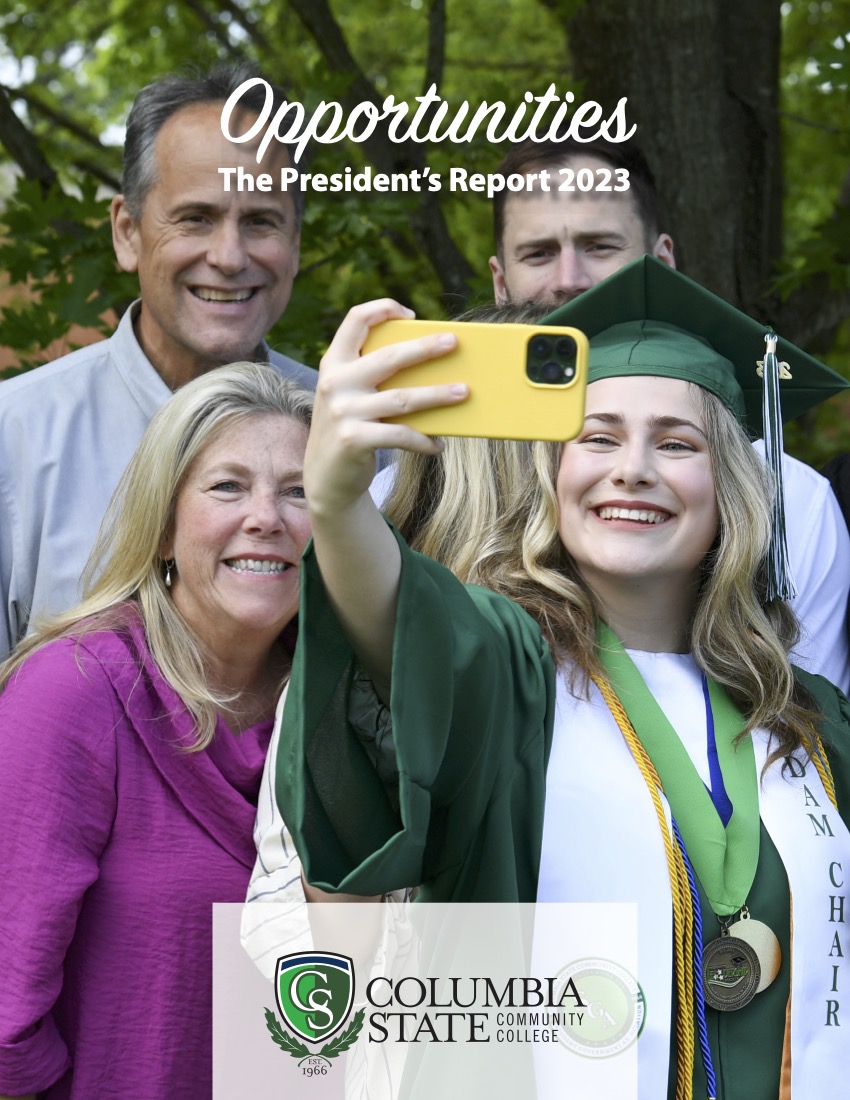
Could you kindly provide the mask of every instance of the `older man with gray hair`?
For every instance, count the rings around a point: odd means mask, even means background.
[[[80,578],[109,499],[150,418],[175,389],[216,366],[242,359],[261,359],[312,388],[316,372],[268,348],[263,337],[286,309],[298,266],[303,196],[291,190],[225,189],[223,168],[280,178],[280,168],[290,165],[286,148],[276,143],[257,164],[257,141],[236,144],[223,138],[220,125],[221,108],[232,93],[256,73],[249,65],[220,68],[198,78],[169,76],[141,90],[129,114],[124,155],[123,191],[112,200],[113,245],[121,268],[138,274],[141,298],[132,304],[111,337],[0,385],[0,659],[25,633],[34,614],[61,612],[78,602]],[[267,87],[259,83],[240,97],[245,133],[264,107]],[[275,107],[284,95],[275,89]]]

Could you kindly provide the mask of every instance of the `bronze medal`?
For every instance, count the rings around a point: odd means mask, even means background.
[[[702,963],[704,998],[709,1006],[720,1011],[730,1011],[739,1009],[750,1003],[758,990],[761,977],[759,959],[754,949],[743,939],[725,933],[705,946]]]
[[[760,993],[774,981],[779,971],[781,963],[781,949],[777,937],[767,925],[760,921],[750,918],[746,905],[742,910],[741,919],[731,926],[730,933],[733,937],[746,942],[756,953],[760,969],[760,979],[756,992]]]

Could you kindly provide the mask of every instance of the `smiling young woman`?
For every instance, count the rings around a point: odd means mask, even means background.
[[[828,959],[830,860],[850,860],[850,719],[843,696],[825,682],[792,669],[786,656],[797,635],[793,614],[773,593],[771,501],[768,476],[741,426],[762,424],[755,363],[765,352],[762,328],[656,261],[643,259],[561,309],[548,320],[583,327],[592,338],[587,423],[576,441],[561,445],[448,441],[442,482],[430,476],[443,444],[381,419],[396,409],[400,394],[374,388],[406,365],[442,353],[438,342],[414,341],[359,357],[368,326],[404,311],[386,300],[352,310],[326,355],[304,471],[315,546],[304,555],[300,617],[303,629],[282,721],[287,748],[278,755],[278,796],[310,882],[325,890],[372,894],[418,884],[422,901],[624,901],[638,905],[640,982],[649,1007],[638,1043],[639,1096],[776,1100],[783,1064],[790,1064],[795,1094],[840,1100],[850,1044],[841,1028],[826,1029],[816,1011],[834,981],[850,980],[843,957]],[[445,497],[468,504],[478,524],[447,564],[467,558],[461,578],[409,548],[373,507],[367,492],[375,447],[392,445],[416,453],[427,474],[418,497],[401,470],[387,512],[408,495],[401,532],[420,546]],[[393,737],[381,737],[376,774],[360,768],[331,789],[321,776],[316,747],[343,755],[350,739],[367,737],[350,692],[352,660],[373,684]],[[780,353],[791,362],[790,413],[845,383],[787,344]],[[730,995],[718,920],[731,924],[737,945],[759,924],[765,940]],[[401,391],[409,410],[462,401],[450,386]],[[812,795],[828,816],[830,852],[813,835],[805,804]],[[314,705],[349,689],[349,713]],[[691,938],[699,914],[704,934],[695,956]],[[564,844],[579,822],[583,843]],[[791,779],[805,772],[806,790]]]
[[[588,388],[585,425],[577,439],[564,445],[556,483],[561,543],[593,592],[601,615],[624,642],[642,650],[658,645],[675,650],[688,648],[687,627],[696,601],[703,562],[718,534],[719,518],[711,461],[697,388],[680,379],[660,379],[638,376],[597,381]]]

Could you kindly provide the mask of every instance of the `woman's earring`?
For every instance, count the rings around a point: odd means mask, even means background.
[[[172,585],[171,567],[175,564],[174,559],[165,561],[166,571],[164,581],[166,588],[170,589]]]

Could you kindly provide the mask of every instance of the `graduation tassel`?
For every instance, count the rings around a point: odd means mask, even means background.
[[[773,479],[774,487],[771,516],[771,533],[767,590],[767,601],[778,599],[788,600],[795,597],[796,591],[790,567],[787,545],[782,457],[783,453],[783,431],[779,389],[780,369],[776,353],[778,338],[774,332],[767,332],[765,336],[766,348],[763,365],[763,413],[765,457]]]

